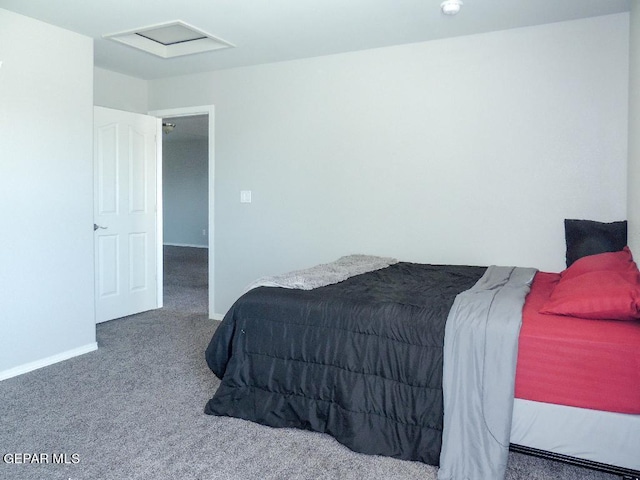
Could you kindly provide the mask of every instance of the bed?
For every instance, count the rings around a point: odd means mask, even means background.
[[[539,272],[536,277],[523,311],[523,322],[519,338],[519,350],[515,390],[515,402],[510,442],[513,450],[553,458],[634,478],[639,477],[640,465],[640,357],[638,353],[640,343],[640,322],[609,319],[592,319],[560,315],[540,314],[541,310],[562,278],[560,274]]]
[[[416,264],[375,257],[349,256],[323,268],[294,273],[284,280],[275,276],[255,284],[234,304],[213,336],[205,356],[210,367],[222,383],[205,408],[207,414],[233,416],[275,427],[296,427],[327,433],[355,451],[418,461],[440,466],[439,479],[456,479],[475,474],[480,478],[502,478],[509,448],[605,470],[632,478],[640,476],[640,322],[635,300],[627,301],[611,302],[618,278],[608,272],[610,288],[598,288],[608,295],[595,314],[584,314],[584,298],[568,305],[584,316],[562,310],[568,306],[554,297],[566,283],[615,264],[623,281],[638,284],[638,272],[629,250],[617,246],[598,254],[591,250],[560,275],[519,268]],[[593,307],[593,292],[582,290],[588,309]]]

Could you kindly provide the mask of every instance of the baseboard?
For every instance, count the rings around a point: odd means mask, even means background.
[[[210,319],[218,321],[222,321],[224,317],[224,314],[214,313],[210,318]]]
[[[197,245],[193,244],[173,243],[163,243],[164,246],[186,247],[197,248],[202,248],[207,249],[209,245]]]
[[[48,357],[0,372],[0,381],[8,379],[17,376],[54,364],[98,349],[97,341],[89,344]]]

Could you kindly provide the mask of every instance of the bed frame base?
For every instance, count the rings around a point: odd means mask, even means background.
[[[515,444],[510,444],[510,450],[515,452],[565,463],[583,467],[608,473],[621,476],[622,480],[640,480],[640,471],[633,470],[626,468],[578,458],[556,453]]]

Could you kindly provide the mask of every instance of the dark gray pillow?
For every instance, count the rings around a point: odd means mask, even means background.
[[[627,244],[627,221],[619,221],[608,223],[587,220],[569,219],[565,219],[566,261],[567,267],[580,258],[585,256],[608,252],[614,252],[622,250]]]

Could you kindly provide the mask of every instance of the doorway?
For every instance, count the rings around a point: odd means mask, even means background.
[[[214,196],[213,192],[215,167],[214,156],[214,106],[202,106],[153,111],[149,114],[162,119],[162,124],[171,124],[161,128],[159,134],[158,176],[158,232],[159,236],[158,265],[163,265],[164,252],[165,248],[182,249],[187,252],[191,249],[207,249],[208,293],[208,318],[216,318],[214,300]],[[163,268],[158,268],[158,288],[162,293],[164,273]],[[192,257],[202,257],[196,251]],[[187,152],[180,159],[180,151]],[[164,167],[172,170],[164,173]],[[170,163],[165,162],[169,157]]]
[[[162,118],[162,131],[163,237],[163,305],[165,309],[198,313],[208,312],[208,167],[208,115],[194,115]],[[188,300],[176,305],[179,298]]]

